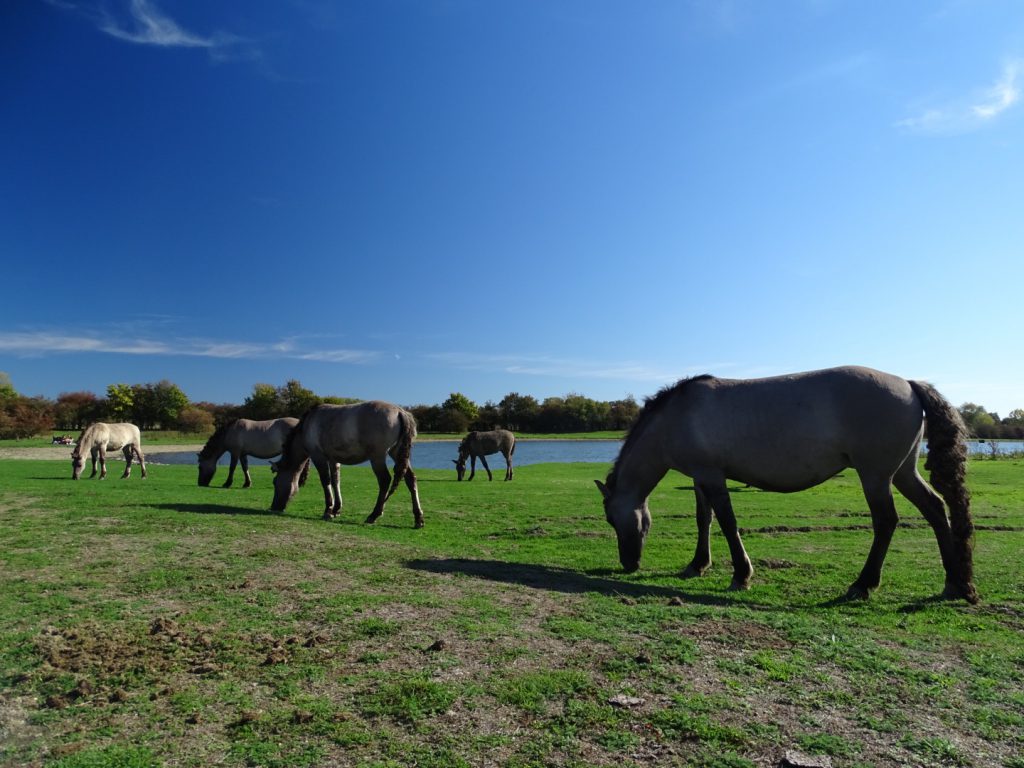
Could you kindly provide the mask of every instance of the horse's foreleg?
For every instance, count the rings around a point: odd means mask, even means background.
[[[97,462],[99,453],[98,449],[94,449],[90,452],[91,464],[92,468],[90,476],[90,479],[96,476],[97,472]]]
[[[684,570],[682,574],[682,578],[690,578],[703,575],[712,563],[710,548],[710,527],[713,515],[710,505],[699,487],[695,487],[696,507],[697,542],[694,556],[691,562]]]
[[[490,470],[485,456],[481,455],[480,460],[484,469],[486,470],[488,477],[489,481],[493,480],[492,474]]]
[[[377,501],[372,511],[364,522],[373,524],[382,514],[392,478],[385,461],[382,457],[381,459],[371,459],[371,466],[377,478],[379,486],[379,491]]]
[[[734,571],[730,589],[735,590],[747,589],[753,572],[753,568],[742,543],[728,491],[724,481],[700,488],[715,514],[729,546]]]
[[[124,472],[121,477],[124,479],[130,477],[131,468],[133,457],[132,445],[126,445],[122,450],[126,462],[126,466]]]
[[[97,452],[100,468],[100,480],[105,479],[107,473],[106,468],[105,453],[105,449],[101,448]],[[94,465],[93,474],[95,474],[95,463],[96,459],[94,456]]]
[[[418,489],[416,477],[410,466],[405,473],[404,480],[411,495],[413,507],[414,523],[415,528],[422,528],[424,524],[423,514],[418,493]]]
[[[233,478],[238,461],[238,457],[234,452],[230,452],[230,464],[227,478],[223,486],[225,488],[230,488],[233,483]]]
[[[323,514],[323,520],[331,520],[334,516],[333,479],[332,476],[333,464],[323,461],[314,461],[314,465],[317,470],[323,490],[325,502],[325,508]]]
[[[343,504],[342,499],[340,485],[340,463],[332,463],[331,470],[331,480],[334,493],[334,501],[332,509],[332,517],[336,517],[340,513]]]
[[[894,532],[898,522],[898,518],[891,490],[891,478],[887,477],[878,478],[865,477],[862,473],[860,477],[864,494],[871,512],[873,531],[873,541],[864,566],[859,576],[848,590],[847,597],[851,599],[866,599],[872,590],[878,587],[883,563]]]
[[[470,475],[468,479],[470,481],[474,478],[475,474],[476,456],[471,454],[470,458],[471,464],[471,471]]]
[[[252,483],[251,477],[249,471],[248,459],[246,454],[242,453],[240,457],[240,463],[244,477],[243,489],[251,487]]]
[[[140,467],[141,476],[143,479],[147,477],[147,473],[144,456],[139,446],[133,444],[133,449]]]

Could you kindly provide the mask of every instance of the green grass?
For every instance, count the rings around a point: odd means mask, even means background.
[[[716,528],[711,543],[715,566],[700,580],[678,578],[694,547],[693,495],[686,477],[670,474],[650,499],[654,522],[640,572],[623,575],[592,479],[605,476],[604,465],[536,465],[519,468],[514,483],[458,483],[445,471],[418,472],[427,527],[414,531],[408,495],[399,489],[377,526],[361,524],[377,490],[368,468],[342,468],[345,512],[331,524],[320,520],[322,497],[316,484],[304,489],[282,515],[269,513],[270,470],[257,466],[252,489],[197,488],[193,467],[152,464],[149,478],[70,481],[64,461],[0,460],[0,766],[473,766],[745,766],[777,764],[787,749],[830,756],[834,766],[999,766],[1021,768],[1024,740],[1024,461],[975,461],[969,470],[977,532],[976,575],[980,605],[935,600],[944,582],[934,538],[918,513],[898,497],[903,524],[894,537],[879,589],[868,602],[837,602],[860,570],[870,544],[869,517],[852,471],[810,491],[785,496],[735,488],[734,505],[756,573],[749,592],[731,593],[727,548]]]

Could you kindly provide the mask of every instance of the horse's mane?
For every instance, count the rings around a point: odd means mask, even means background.
[[[229,428],[236,424],[238,420],[237,419],[217,427],[197,456],[201,459],[208,459],[220,454],[218,452],[218,447],[223,441],[224,436]]]
[[[74,456],[81,456],[82,454],[83,447],[89,447],[86,440],[91,440],[93,434],[98,428],[101,422],[93,422],[84,428],[75,444],[72,454]]]
[[[295,442],[299,435],[304,429],[308,418],[322,406],[314,405],[305,412],[300,418],[298,423],[288,432],[282,445],[281,458],[281,466],[288,469],[298,468],[298,463],[293,461],[291,454],[294,448]]]
[[[629,430],[613,466],[606,479],[605,483],[609,489],[614,489],[622,458],[632,449],[633,445],[653,418],[671,398],[678,394],[682,394],[686,387],[694,382],[707,380],[714,377],[709,374],[703,374],[692,377],[685,378],[663,388],[654,395],[645,399],[644,406]]]

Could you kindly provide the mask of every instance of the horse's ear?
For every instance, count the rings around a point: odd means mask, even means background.
[[[601,493],[604,499],[608,499],[610,495],[610,492],[607,486],[599,480],[594,480],[595,484]]]

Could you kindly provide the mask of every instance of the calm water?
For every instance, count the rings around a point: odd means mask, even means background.
[[[515,466],[543,463],[606,463],[614,461],[622,442],[615,440],[519,440],[516,444],[514,459]],[[457,442],[418,442],[413,447],[413,468],[454,469],[452,461],[457,455]],[[165,453],[156,458],[154,463],[182,464],[196,464],[196,456],[194,452]],[[996,442],[1000,453],[1024,452],[1024,441],[1007,441]],[[988,455],[991,451],[991,442],[970,441],[968,445],[972,453]],[[493,473],[498,469],[504,472],[504,461],[499,453],[487,459]],[[253,458],[249,462],[254,465],[269,463],[267,461]],[[218,463],[226,466],[229,462],[229,456],[225,454]],[[478,471],[482,471],[482,466],[478,463]]]

